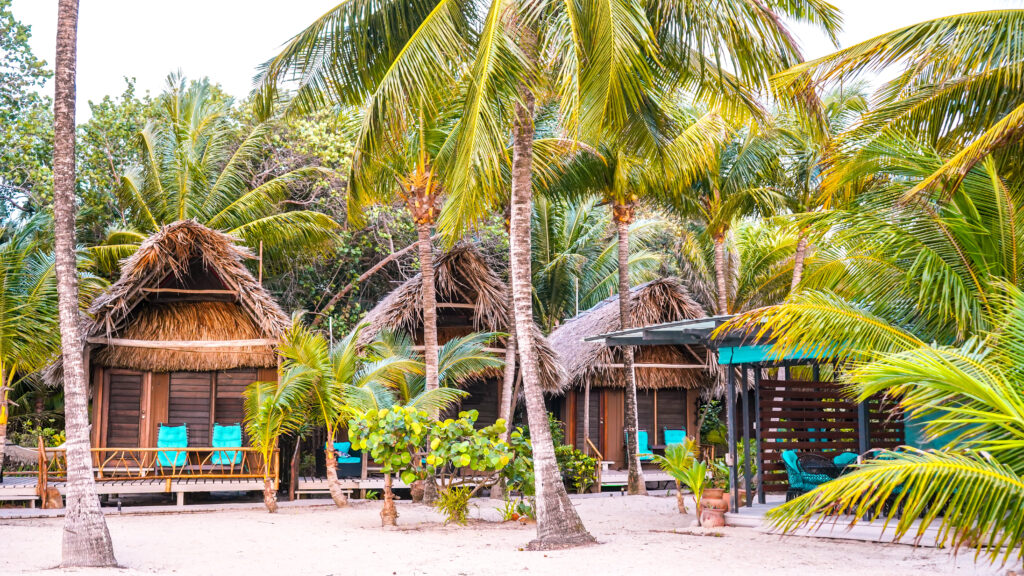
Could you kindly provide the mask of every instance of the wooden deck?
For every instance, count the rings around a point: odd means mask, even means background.
[[[138,479],[105,481],[101,480],[96,482],[96,489],[99,495],[144,494],[176,493],[178,506],[184,504],[185,493],[210,492],[262,491],[263,483],[261,479],[238,478],[184,478],[182,479]],[[28,501],[33,508],[38,500],[37,491],[37,478],[33,476],[22,476],[18,477],[6,476],[0,487],[0,501]],[[57,489],[61,494],[65,494],[65,482],[48,482],[49,487]]]
[[[654,489],[659,488],[674,487],[674,480],[666,473],[658,469],[645,469],[643,471],[645,481],[648,488]],[[602,488],[613,488],[621,486],[623,487],[627,484],[628,470],[603,470],[601,477],[601,482]]]

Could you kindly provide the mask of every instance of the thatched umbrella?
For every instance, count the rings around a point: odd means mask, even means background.
[[[476,331],[508,332],[511,318],[507,286],[488,264],[483,255],[473,246],[463,243],[435,258],[435,283],[439,314],[443,314],[447,305],[466,306],[471,312],[472,325]],[[365,316],[365,320],[369,325],[360,338],[366,344],[382,330],[404,331],[418,337],[422,332],[421,276],[417,274],[395,289]],[[550,392],[560,392],[566,384],[565,373],[557,354],[538,327],[534,325],[534,335],[543,387]]]

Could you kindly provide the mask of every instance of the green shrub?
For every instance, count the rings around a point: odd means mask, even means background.
[[[467,518],[469,501],[475,491],[467,486],[452,486],[440,491],[433,506],[446,517],[445,524],[452,522],[461,525],[467,524]]]
[[[559,468],[563,476],[579,494],[584,493],[596,483],[597,460],[591,457],[569,445],[560,445],[555,448],[555,453]]]

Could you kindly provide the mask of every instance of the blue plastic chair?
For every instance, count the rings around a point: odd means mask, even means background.
[[[188,448],[188,432],[186,423],[179,426],[167,426],[160,424],[158,430],[157,448]],[[186,452],[169,451],[157,452],[157,461],[160,466],[176,468],[183,466],[187,461],[188,456]]]
[[[680,430],[668,429],[664,429],[664,441],[666,446],[676,444],[683,444],[686,437],[686,433],[685,429]]]
[[[637,432],[638,450],[639,461],[652,461],[654,455],[649,447],[648,434],[646,431],[641,430]]]
[[[212,446],[215,448],[241,448],[243,444],[242,441],[242,429],[240,424],[236,424],[224,426],[218,424],[214,424],[212,440]],[[224,465],[228,466],[241,464],[242,460],[242,452],[238,451],[233,451],[217,450],[212,455],[211,462],[216,465]]]

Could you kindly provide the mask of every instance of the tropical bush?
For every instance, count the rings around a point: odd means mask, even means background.
[[[596,483],[597,460],[572,446],[563,444],[555,447],[556,460],[563,476],[579,494],[585,493],[592,486]]]
[[[698,445],[687,436],[682,444],[672,444],[667,446],[663,455],[655,455],[654,460],[662,470],[671,476],[675,483],[676,490],[677,508],[681,514],[687,513],[685,502],[682,492],[682,487],[688,478],[688,471],[693,465],[697,457]]]

